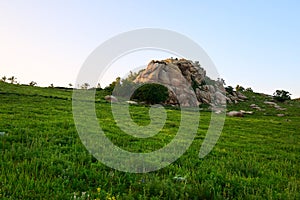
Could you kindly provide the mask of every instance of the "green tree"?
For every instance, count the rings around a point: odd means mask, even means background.
[[[6,76],[3,76],[1,80],[1,81],[6,82],[7,78]]]
[[[245,91],[249,92],[253,92],[253,89],[250,87],[245,89],[247,90]]]
[[[228,86],[226,87],[225,88],[226,92],[229,94],[233,95],[234,90],[232,86]]]
[[[121,81],[121,78],[119,77],[117,77],[115,81],[112,82],[109,86],[105,87],[105,91],[106,90],[110,92],[112,92],[117,85],[120,85]]]
[[[168,89],[164,86],[159,84],[153,83],[148,83],[150,84],[145,84],[140,87],[136,90],[134,92],[131,98],[131,100],[135,100],[140,101],[138,102],[144,101],[148,104],[155,104],[165,102],[169,96]]]
[[[87,88],[91,85],[89,83],[85,83],[81,85],[81,89],[89,89]]]
[[[245,91],[245,88],[239,85],[236,86],[236,91],[242,92]]]
[[[11,84],[15,83],[17,78],[13,76],[7,79],[11,82]]]
[[[291,99],[290,95],[291,95],[288,91],[282,90],[275,90],[277,91],[273,93],[273,97],[276,101],[283,102],[287,100],[290,100]]]
[[[134,72],[130,71],[130,72],[126,79],[122,80],[123,83],[124,80],[129,82],[133,82],[139,74],[139,72],[137,73],[138,72]]]
[[[37,83],[33,81],[32,80],[29,84],[29,86],[33,86],[37,85]]]

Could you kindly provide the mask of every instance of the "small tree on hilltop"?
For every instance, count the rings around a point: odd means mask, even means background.
[[[282,90],[276,90],[276,91],[273,95],[273,97],[276,101],[283,102],[287,100],[290,100],[291,99],[290,95],[291,95],[288,91]]]
[[[117,85],[120,85],[121,79],[120,77],[117,77],[115,81],[114,81],[108,86],[104,88],[106,90],[111,93]]]
[[[15,83],[17,78],[13,76],[7,79],[8,80],[12,83],[11,84]]]
[[[37,85],[37,83],[33,81],[32,80],[29,84],[29,86],[33,86]]]
[[[158,84],[154,83],[151,83],[143,85],[136,90],[134,92],[131,98],[133,100],[141,101],[145,101],[148,104],[155,104],[165,102],[169,96],[169,94],[168,90],[165,86]]]
[[[249,92],[253,92],[253,89],[250,87],[245,89],[247,90],[245,91]]]
[[[3,76],[1,80],[1,81],[6,82],[7,78],[6,76]]]
[[[236,91],[242,92],[245,91],[245,88],[239,85],[236,86]]]
[[[85,84],[81,85],[81,89],[89,89],[87,88],[91,85],[88,83],[83,83]]]

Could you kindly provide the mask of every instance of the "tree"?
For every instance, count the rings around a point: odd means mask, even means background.
[[[120,77],[117,77],[115,81],[112,82],[109,86],[105,87],[105,91],[106,90],[110,92],[112,92],[117,85],[120,85],[121,79]]]
[[[232,86],[227,86],[229,87],[225,87],[226,92],[229,94],[233,95],[234,90]]]
[[[217,78],[217,83],[219,83],[219,84],[224,86],[225,84],[226,86],[225,80],[222,78]]]
[[[273,97],[276,101],[283,102],[287,100],[290,100],[291,99],[290,95],[291,95],[288,91],[282,90],[275,90],[277,91],[273,93]]]
[[[37,85],[37,83],[33,81],[32,80],[29,84],[29,86],[33,86]]]
[[[96,91],[101,91],[102,89],[101,85],[102,84],[98,83],[97,82]]]
[[[7,79],[11,82],[11,84],[15,83],[17,78],[13,76]]]
[[[250,87],[245,89],[247,90],[245,91],[249,92],[253,92],[253,89]]]
[[[54,88],[54,85],[52,84],[50,84],[49,88]]]
[[[239,85],[236,86],[236,91],[242,92],[245,91],[245,88]]]
[[[140,87],[136,90],[134,92],[131,98],[131,100],[144,101],[148,104],[155,104],[165,102],[169,96],[169,94],[168,89],[164,86],[159,84],[153,83],[148,83],[150,84],[145,84]]]
[[[81,85],[81,89],[89,89],[87,88],[91,85],[88,83],[83,83],[85,84]]]
[[[136,73],[138,72],[134,72],[130,71],[130,72],[126,79],[122,80],[122,82],[125,81],[133,82],[139,74],[141,72]]]
[[[6,82],[7,78],[6,76],[3,76],[1,80],[1,81]]]
[[[68,84],[70,88],[71,87],[74,86],[70,83]]]

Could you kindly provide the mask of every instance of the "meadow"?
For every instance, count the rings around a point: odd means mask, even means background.
[[[255,103],[261,107],[263,111],[255,111],[253,115],[247,115],[243,118],[227,117],[222,133],[216,145],[210,153],[201,160],[198,155],[200,148],[207,131],[210,119],[210,112],[203,110],[200,114],[200,123],[195,140],[185,154],[169,166],[154,172],[137,174],[117,171],[106,166],[93,157],[86,149],[79,137],[74,124],[72,112],[72,90],[65,88],[44,88],[11,84],[0,82],[0,169],[0,199],[300,199],[300,101],[288,101],[284,103],[277,103],[286,111],[278,111],[272,107],[263,103],[266,100],[270,100],[270,96],[249,92],[244,93],[250,100],[236,104],[228,105],[227,110],[251,110],[250,104]],[[180,121],[180,110],[172,108],[167,108],[167,121],[162,131],[154,137],[146,139],[139,139],[126,135],[117,127],[112,115],[110,104],[102,98],[108,93],[103,90],[96,93],[95,102],[99,122],[106,134],[115,144],[124,149],[134,152],[146,152],[158,149],[169,143],[177,132]],[[130,113],[135,122],[142,125],[147,125],[150,119],[148,114],[149,106],[130,106]],[[277,113],[284,113],[285,117],[278,117]]]

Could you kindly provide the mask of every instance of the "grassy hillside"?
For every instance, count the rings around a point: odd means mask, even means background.
[[[133,174],[117,171],[106,166],[99,162],[89,154],[81,142],[75,128],[72,113],[72,91],[66,89],[44,88],[14,85],[0,82],[0,149],[0,199],[75,199],[131,199],[300,199],[300,101],[294,101],[278,104],[287,110],[279,111],[263,102],[271,97],[249,92],[245,93],[249,100],[236,105],[228,105],[228,110],[251,110],[250,105],[254,103],[261,107],[262,111],[255,111],[253,115],[248,115],[243,118],[227,117],[221,137],[211,153],[203,159],[198,158],[199,149],[206,133],[209,124],[210,112],[201,112],[200,123],[197,135],[192,145],[182,157],[169,166],[158,171],[144,174]],[[158,149],[171,141],[178,128],[180,121],[180,111],[172,109],[167,110],[168,118],[163,130],[154,137],[147,139],[137,139],[128,136],[117,127],[112,117],[110,105],[103,100],[104,92],[99,90],[96,97],[96,104],[97,116],[107,135],[114,143],[123,148],[134,152],[151,151]],[[149,124],[148,108],[141,106],[131,106],[130,110],[133,118],[139,124]],[[286,115],[278,118],[278,113]]]

